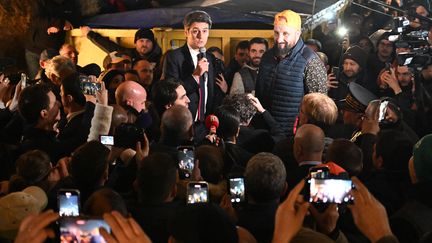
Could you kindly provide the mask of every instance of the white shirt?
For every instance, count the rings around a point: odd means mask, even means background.
[[[200,52],[193,49],[188,45],[187,45],[192,58],[192,60],[194,64],[194,68],[198,67],[197,66],[198,60],[198,54],[200,54]],[[204,114],[206,111],[206,107],[208,95],[208,88],[207,86],[208,80],[204,80],[204,86],[205,90],[204,99],[205,103],[204,104]],[[196,112],[195,122],[198,118],[198,112]],[[199,84],[199,80],[196,80],[198,84]],[[198,109],[199,111],[199,106]]]

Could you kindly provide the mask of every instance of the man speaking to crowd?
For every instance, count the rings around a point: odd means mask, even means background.
[[[195,130],[197,137],[203,137],[201,133],[206,131],[203,123],[206,114],[211,114],[214,110],[220,104],[223,97],[223,93],[217,86],[215,79],[216,75],[214,71],[214,57],[211,53],[206,53],[205,46],[207,42],[212,22],[210,17],[205,11],[194,11],[187,14],[184,19],[184,29],[186,37],[186,44],[182,47],[167,53],[164,65],[163,77],[168,78],[174,78],[183,81],[187,95],[190,101],[189,108],[196,123],[200,124],[204,131],[198,128],[199,131]]]
[[[286,10],[275,15],[274,26],[274,39],[275,45],[265,53],[260,64],[259,73],[256,85],[256,95],[266,110],[268,110],[283,129],[286,136],[292,136],[295,121],[298,114],[301,101],[305,93],[318,92],[327,93],[326,80],[327,77],[324,65],[316,54],[306,46],[300,37],[301,33],[301,19],[298,14],[290,10]]]

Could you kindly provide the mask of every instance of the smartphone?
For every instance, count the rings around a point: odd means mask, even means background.
[[[388,102],[390,101],[385,100],[383,101],[381,101],[380,104],[379,109],[379,113],[378,122],[381,122],[385,120],[387,108],[388,106]]]
[[[393,73],[391,71],[391,64],[387,62],[385,64],[385,69],[389,74]]]
[[[114,137],[109,135],[100,135],[100,142],[105,145],[108,145],[113,146],[114,144]]]
[[[101,83],[97,83],[89,81],[82,81],[81,84],[81,88],[83,93],[87,95],[94,95],[99,91],[101,90]]]
[[[26,86],[27,88],[27,83],[28,79],[27,75],[25,73],[21,73],[21,81],[20,79],[21,83],[21,90],[23,90]]]
[[[354,199],[350,193],[353,187],[352,181],[348,179],[323,179],[311,178],[308,180],[309,186],[309,193],[308,198],[309,202],[314,203],[335,203],[340,204],[353,203],[353,199]]]
[[[178,164],[180,171],[180,177],[184,179],[185,178],[190,178],[191,175],[194,168],[194,160],[195,162],[194,153],[194,147],[190,146],[179,146],[180,147],[177,147],[178,154],[177,152],[178,158]]]
[[[339,67],[333,67],[332,69],[332,73],[333,73],[337,81],[338,79],[339,81],[339,77],[340,71]]]
[[[232,203],[240,203],[245,201],[245,189],[244,178],[242,177],[236,177],[234,178],[230,178],[229,181],[229,188],[230,198]]]
[[[201,182],[189,182],[187,185],[187,202],[188,204],[201,203],[207,203],[209,200],[209,195],[208,186],[207,182],[203,181],[199,181]]]
[[[63,217],[58,220],[60,242],[91,242],[106,243],[106,241],[101,235],[99,230],[101,227],[110,233],[111,230],[108,224],[102,219],[92,219],[81,217]]]
[[[72,189],[62,189],[58,191],[57,197],[58,201],[59,215],[63,217],[66,216],[79,216],[80,214],[80,194],[78,190]]]

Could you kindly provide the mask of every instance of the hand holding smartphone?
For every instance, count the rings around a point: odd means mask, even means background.
[[[332,70],[333,75],[334,75],[336,80],[339,81],[340,71],[339,67],[333,67]]]

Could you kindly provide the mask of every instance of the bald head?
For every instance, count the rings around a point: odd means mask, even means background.
[[[123,107],[128,106],[130,106],[134,108],[139,112],[146,109],[145,108],[145,104],[147,95],[145,90],[139,83],[132,81],[125,81],[118,86],[115,93],[116,101],[117,104],[123,106]]]
[[[324,139],[325,135],[321,128],[317,126],[310,124],[305,124],[300,127],[297,131],[295,135],[294,142],[294,154],[296,158],[297,162],[309,160],[321,161],[322,153],[324,149]]]
[[[174,105],[163,113],[161,121],[161,127],[162,137],[170,137],[180,139],[189,139],[192,133],[190,133],[193,122],[192,116],[190,112],[186,107],[178,105]]]

